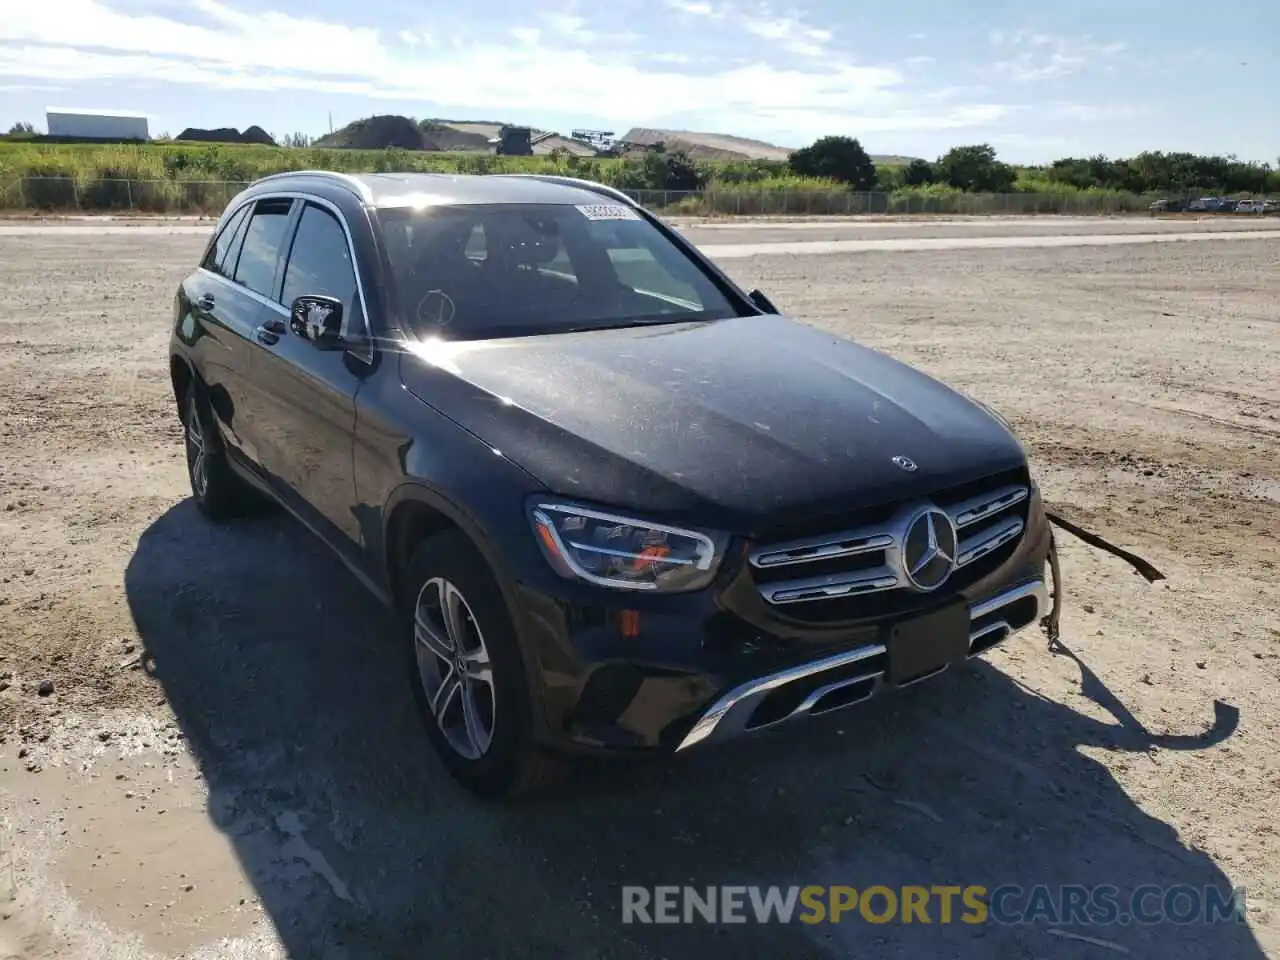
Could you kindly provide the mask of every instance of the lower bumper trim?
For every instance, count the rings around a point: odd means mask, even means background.
[[[822,658],[743,683],[722,695],[704,712],[676,748],[678,752],[703,743],[725,740],[806,716],[816,716],[870,699],[885,685],[886,647],[881,644],[869,644]],[[1048,607],[1048,595],[1044,582],[1037,580],[1016,586],[970,606],[969,657],[978,655],[1025,628],[1039,622]],[[791,688],[802,688],[804,694],[792,705],[784,704],[781,710],[759,711],[764,702]],[[944,667],[918,680],[934,677],[945,671]]]

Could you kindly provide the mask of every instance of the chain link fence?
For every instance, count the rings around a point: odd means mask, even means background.
[[[238,192],[248,185],[248,181],[141,179],[83,179],[65,176],[16,178],[0,184],[0,210],[42,212],[128,212],[184,214],[218,214]]]
[[[905,190],[890,192],[856,192],[840,189],[764,189],[747,184],[696,191],[624,190],[642,205],[668,215],[817,216],[880,215],[1003,215],[1058,214],[1095,215],[1148,212],[1156,196],[1072,192],[1048,193],[977,194],[951,191]],[[82,178],[66,176],[39,176],[0,181],[0,210],[44,212],[123,212],[189,214],[218,214],[248,181]]]
[[[625,190],[647,208],[676,213],[734,215],[829,216],[872,215],[988,215],[1065,214],[1098,215],[1140,212],[1147,212],[1153,199],[1136,195],[1108,195],[1077,193],[1048,194],[1034,193],[986,194],[937,191],[904,190],[892,192],[861,192],[821,189],[762,189],[745,186],[699,191]]]

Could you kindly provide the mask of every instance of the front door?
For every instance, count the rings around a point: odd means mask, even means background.
[[[292,299],[302,295],[328,295],[343,301],[344,332],[362,328],[363,318],[352,251],[338,214],[310,199],[302,203],[291,245],[286,245],[279,296],[281,326],[258,339],[253,376],[256,388],[263,393],[264,419],[259,429],[260,453],[265,470],[278,495],[314,525],[340,549],[354,551],[360,544],[353,465],[355,401],[366,367],[362,359],[344,350],[321,350],[289,329],[287,319]]]

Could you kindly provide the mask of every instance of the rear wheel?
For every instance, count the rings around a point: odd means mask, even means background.
[[[450,530],[425,541],[412,553],[403,604],[408,644],[408,668],[420,716],[437,755],[456,780],[474,792],[489,799],[523,794],[546,781],[556,765],[531,738],[533,715],[526,670],[506,602],[486,561],[462,533]]]
[[[182,417],[189,479],[193,497],[199,509],[212,520],[221,521],[246,512],[259,498],[232,472],[225,450],[214,428],[212,411],[194,383],[185,393]]]

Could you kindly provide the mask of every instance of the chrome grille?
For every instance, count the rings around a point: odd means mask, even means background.
[[[761,594],[771,604],[786,605],[838,600],[902,590],[904,597],[919,596],[903,570],[902,551],[909,524],[923,508],[935,505],[948,515],[956,533],[955,567],[948,582],[963,586],[962,572],[986,558],[993,558],[1019,539],[1025,527],[1029,485],[1025,482],[1007,482],[1006,478],[994,478],[990,485],[974,493],[972,484],[957,491],[942,491],[925,500],[906,503],[890,517],[837,532],[809,536],[765,544],[749,553],[752,575]]]

